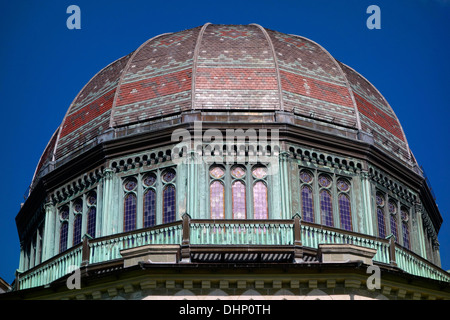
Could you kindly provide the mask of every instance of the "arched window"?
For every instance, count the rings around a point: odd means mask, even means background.
[[[221,181],[215,180],[210,185],[210,205],[211,219],[224,219],[225,217],[224,193],[225,194],[224,186]]]
[[[176,215],[176,199],[175,186],[173,185],[168,185],[164,188],[163,193],[163,223],[169,223],[175,221]]]
[[[61,222],[60,231],[59,252],[63,252],[63,251],[67,250],[68,244],[68,227],[69,211],[69,207],[66,205],[60,209],[60,218]]]
[[[258,181],[254,184],[253,189],[253,199],[254,219],[268,219],[268,204],[267,200],[268,196],[267,191],[267,187],[265,183],[261,181]]]
[[[303,185],[301,191],[302,211],[303,216],[303,220],[307,222],[314,222],[313,198],[313,194],[311,189],[308,185]]]
[[[244,183],[239,180],[233,182],[232,187],[232,204],[233,219],[245,219],[246,217],[246,196],[245,187]]]
[[[87,200],[88,207],[87,220],[87,234],[88,234],[93,238],[95,238],[96,234],[96,204],[97,196],[95,192],[92,192],[88,195]]]
[[[136,196],[134,193],[130,193],[125,196],[124,203],[124,222],[123,231],[126,232],[131,231],[136,229],[136,219],[137,201]]]
[[[339,207],[339,211],[341,227],[342,229],[350,231],[352,230],[351,211],[350,199],[349,198],[346,194],[339,194],[338,199]]]
[[[137,204],[137,197],[135,191],[137,187],[137,180],[134,178],[130,178],[125,181],[124,185],[124,189],[126,193],[124,200],[124,212],[123,231],[126,232],[131,231],[136,229]]]
[[[409,218],[408,211],[406,208],[401,208],[402,228],[403,242],[403,246],[407,248],[408,249],[410,249],[410,240],[408,222]]]
[[[349,194],[351,187],[350,183],[346,179],[338,179],[336,184],[338,193],[338,204],[340,223],[341,228],[348,231],[352,231],[352,226],[351,203]]]
[[[396,215],[397,211],[397,207],[393,201],[389,201],[388,206],[389,211],[390,215],[390,225],[391,233],[394,235],[395,241],[398,241],[398,236],[397,221],[397,217]]]
[[[376,195],[377,215],[378,233],[379,237],[384,238],[386,237],[386,228],[384,210],[384,197],[382,194],[378,193]]]
[[[320,193],[320,205],[322,224],[327,226],[331,226],[332,227],[334,225],[333,220],[332,197],[329,191],[325,190],[321,190]]]
[[[312,189],[313,175],[308,171],[304,170],[300,172],[301,196],[301,202],[302,216],[304,221],[311,222],[315,222],[314,214],[313,193]]]
[[[245,168],[240,166],[236,166],[231,170],[232,186],[232,211],[233,219],[246,219],[246,186],[244,181],[246,172]]]
[[[144,190],[143,209],[144,210],[143,215],[143,227],[150,227],[156,225],[156,193],[155,186],[157,178],[154,172],[144,175],[143,182]]]
[[[81,242],[81,237],[82,219],[83,203],[81,199],[77,199],[74,203],[73,208],[74,215],[73,232],[73,246],[74,246]]]
[[[320,204],[321,220],[321,224],[328,226],[334,226],[333,215],[333,205],[332,196],[329,190],[331,184],[331,180],[328,176],[324,175],[320,175],[318,181],[319,186],[320,190],[319,194]]]
[[[143,219],[144,219],[143,223],[144,227],[150,227],[155,225],[156,223],[156,193],[154,189],[148,189],[144,194],[144,212]]]

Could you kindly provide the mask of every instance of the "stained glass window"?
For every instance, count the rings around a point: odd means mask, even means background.
[[[60,237],[59,252],[63,252],[63,251],[67,250],[68,231],[68,223],[69,222],[65,221],[61,224],[60,233]]]
[[[253,195],[254,219],[268,219],[268,201],[267,186],[261,181],[259,181],[254,184],[253,189]]]
[[[408,228],[408,215],[407,210],[402,208],[401,212],[402,218],[402,228],[403,242],[403,246],[409,249],[410,249],[409,226]]]
[[[60,215],[61,219],[64,219],[65,220],[69,218],[69,207],[67,206],[63,206],[60,210]]]
[[[170,182],[174,179],[176,175],[174,170],[169,170],[165,172],[162,177],[165,183],[166,182]]]
[[[352,229],[351,214],[351,206],[349,197],[345,194],[340,194],[338,198],[341,228],[345,230],[351,231]]]
[[[306,183],[310,183],[311,182],[313,178],[311,174],[310,173],[306,171],[302,171],[300,174],[300,177],[302,181]]]
[[[147,175],[146,175],[143,180],[144,185],[147,187],[154,185],[156,181],[156,175],[152,173],[151,173]]]
[[[254,176],[255,177],[259,179],[260,179],[264,178],[267,174],[267,169],[263,167],[256,167],[252,172]]]
[[[91,237],[95,238],[96,228],[96,208],[97,207],[93,206],[89,208],[87,216],[87,232]]]
[[[130,193],[125,196],[124,203],[124,222],[123,231],[126,232],[131,231],[136,229],[136,215],[137,201],[136,196],[134,193]]]
[[[350,188],[350,184],[346,181],[341,179],[337,181],[337,187],[340,191],[347,192]]]
[[[144,202],[143,206],[144,214],[143,218],[144,220],[144,227],[150,227],[155,225],[156,223],[156,194],[155,190],[151,189],[149,189],[145,192],[144,197]]]
[[[327,226],[334,226],[333,219],[332,198],[330,193],[326,190],[321,190],[320,193],[320,202],[321,214],[322,224],[326,225]]]
[[[82,215],[80,214],[76,214],[75,216],[73,230],[73,246],[74,246],[81,242],[81,237],[82,219]]]
[[[377,210],[378,231],[379,237],[384,238],[386,237],[386,229],[385,222],[384,213],[382,208],[378,207]]]
[[[164,188],[163,193],[163,223],[169,223],[175,221],[176,215],[176,193],[175,186],[173,185],[168,185]],[[172,175],[172,179],[171,180],[176,176]]]
[[[224,176],[225,172],[221,167],[214,167],[214,168],[210,170],[210,173],[212,177],[217,178],[222,178]]]
[[[390,216],[390,222],[391,232],[394,236],[395,237],[395,241],[399,240],[398,239],[397,225],[396,216],[392,214]]]
[[[132,178],[129,179],[125,182],[124,187],[126,191],[131,191],[135,189],[137,185],[137,183],[136,179]]]
[[[232,203],[233,219],[245,219],[246,217],[246,199],[245,184],[240,181],[235,181],[232,185]]]
[[[224,219],[225,215],[224,196],[224,185],[219,181],[215,181],[210,184],[210,201],[211,219]]]
[[[81,199],[77,199],[74,203],[74,211],[78,213],[82,212],[82,203]]]
[[[320,186],[324,187],[328,187],[331,183],[331,181],[327,176],[321,175],[319,178],[318,183],[319,181]]]
[[[87,199],[88,205],[95,205],[96,203],[96,194],[97,193],[94,192],[90,193]]]
[[[388,204],[389,212],[389,213],[394,214],[396,213],[397,209],[397,208],[394,202],[390,201],[389,202],[389,206]]]
[[[231,172],[234,177],[237,178],[242,178],[245,174],[245,169],[241,167],[236,167],[234,168],[233,168]]]
[[[303,220],[309,222],[314,222],[313,198],[311,187],[306,186],[306,185],[302,187],[301,191],[302,211],[303,216]]]
[[[383,196],[377,193],[376,196],[376,202],[377,206],[382,206],[384,205],[384,201]]]

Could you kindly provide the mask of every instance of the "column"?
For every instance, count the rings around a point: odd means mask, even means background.
[[[43,244],[42,253],[42,262],[45,261],[53,256],[55,251],[55,228],[56,212],[55,207],[52,202],[47,202],[45,205],[45,221],[43,239],[42,246]]]
[[[280,182],[280,188],[279,193],[280,191],[281,207],[281,217],[274,216],[273,218],[277,218],[288,219],[292,217],[291,210],[291,197],[289,183],[289,174],[290,170],[289,159],[289,153],[285,151],[281,151],[279,158],[280,164],[279,170]],[[274,192],[275,196],[277,194]],[[273,198],[276,199],[276,196]]]
[[[374,230],[373,219],[374,215],[372,207],[371,194],[371,188],[368,171],[362,171],[360,175],[361,177],[361,182],[362,206],[363,210],[362,215],[363,219],[365,219],[366,230],[355,230],[359,232],[364,232],[370,235],[376,235],[378,230]]]

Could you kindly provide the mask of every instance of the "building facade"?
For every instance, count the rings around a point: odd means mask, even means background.
[[[317,43],[300,36],[284,34],[255,25],[215,25],[209,23],[196,28],[157,36],[146,41],[135,51],[100,70],[75,97],[62,122],[51,138],[37,166],[28,197],[16,218],[22,250],[14,290],[9,296],[27,299],[281,299],[448,299],[450,275],[440,267],[438,232],[443,220],[426,179],[410,149],[400,123],[388,102],[372,84],[352,68],[338,61]],[[381,283],[370,289],[370,270],[377,270]],[[80,275],[80,289],[70,289],[68,284],[74,275]]]

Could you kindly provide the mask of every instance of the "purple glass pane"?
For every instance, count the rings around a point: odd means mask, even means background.
[[[320,186],[324,187],[328,187],[331,183],[331,181],[328,177],[324,176],[320,176],[319,179],[318,183],[319,181]]]
[[[144,227],[150,227],[155,225],[156,223],[156,194],[154,190],[150,189],[145,192],[144,197]]]
[[[383,195],[377,194],[376,197],[376,202],[377,206],[383,206],[384,204],[384,200],[382,196]]]
[[[301,192],[302,210],[303,216],[303,220],[309,222],[314,222],[313,205],[313,200],[312,191],[309,187],[305,186],[303,186]]]
[[[403,246],[407,248],[408,249],[410,249],[410,247],[409,232],[408,223],[404,221],[405,222],[402,222],[403,241]]]
[[[232,207],[233,213],[233,218],[236,219],[245,219],[246,217],[246,204],[245,185],[240,181],[235,181],[232,185],[232,195],[233,209]]]
[[[156,175],[152,173],[147,175],[146,175],[143,180],[144,185],[147,186],[152,186],[156,181]]]
[[[127,194],[124,200],[124,224],[123,231],[126,232],[131,231],[136,229],[136,206],[137,202],[135,193],[129,193],[131,194]]]
[[[302,171],[300,174],[300,177],[302,181],[306,183],[310,183],[312,180],[313,179],[311,174],[310,173],[306,171]]]
[[[137,183],[136,179],[132,178],[128,180],[127,180],[124,185],[124,186],[127,191],[131,191],[135,189],[137,185]]]
[[[224,176],[225,172],[222,168],[218,167],[214,167],[214,168],[210,170],[210,173],[212,177],[216,178],[220,178]]]
[[[395,237],[395,241],[398,241],[398,237],[397,226],[396,216],[394,215],[390,215],[390,222],[391,232],[394,236]]]
[[[175,221],[176,215],[176,191],[174,186],[172,185],[167,185],[163,191],[163,223],[169,223]]]
[[[63,252],[63,251],[67,250],[68,231],[68,222],[64,222],[61,224],[60,233],[60,237],[59,252]]]
[[[322,190],[320,193],[320,202],[321,214],[322,224],[326,225],[327,226],[334,226],[333,219],[332,198],[330,193],[326,190]]]
[[[223,184],[219,181],[215,181],[211,183],[210,188],[210,206],[211,218],[214,219],[224,219],[225,215],[224,214],[224,208],[225,210],[224,203],[224,188]]]
[[[397,206],[391,201],[390,200],[388,204],[389,212],[390,213],[396,213],[397,209]]]
[[[234,168],[233,168],[231,172],[234,177],[238,178],[242,178],[245,174],[245,169],[241,167],[236,167]]]
[[[253,174],[256,178],[260,179],[264,178],[267,174],[267,169],[263,167],[258,167],[253,170]]]
[[[349,190],[350,188],[350,186],[348,182],[344,180],[338,180],[337,185],[338,189],[341,191],[345,192]]]
[[[61,219],[68,219],[69,215],[69,208],[66,206],[65,206],[60,209],[60,213]]]
[[[268,212],[267,191],[267,187],[263,182],[259,181],[253,186],[253,191],[254,213],[254,219],[268,219]]]
[[[89,194],[87,201],[89,205],[95,205],[96,203],[96,194],[97,193],[93,192]]]
[[[176,175],[174,170],[168,170],[163,176],[163,180],[166,182],[170,182],[174,179]]]
[[[348,196],[344,194],[340,194],[338,199],[339,205],[339,209],[341,228],[345,230],[350,231],[352,230],[351,213],[351,207],[350,200]]]
[[[90,207],[88,212],[87,219],[87,232],[91,237],[95,238],[96,228],[96,207]]]
[[[377,215],[378,227],[378,231],[379,237],[384,238],[386,237],[386,230],[384,214],[383,210],[381,208],[377,208]]]
[[[76,214],[78,215],[75,215],[73,230],[73,246],[74,246],[81,242],[81,237],[82,219],[82,215],[80,214]]]

